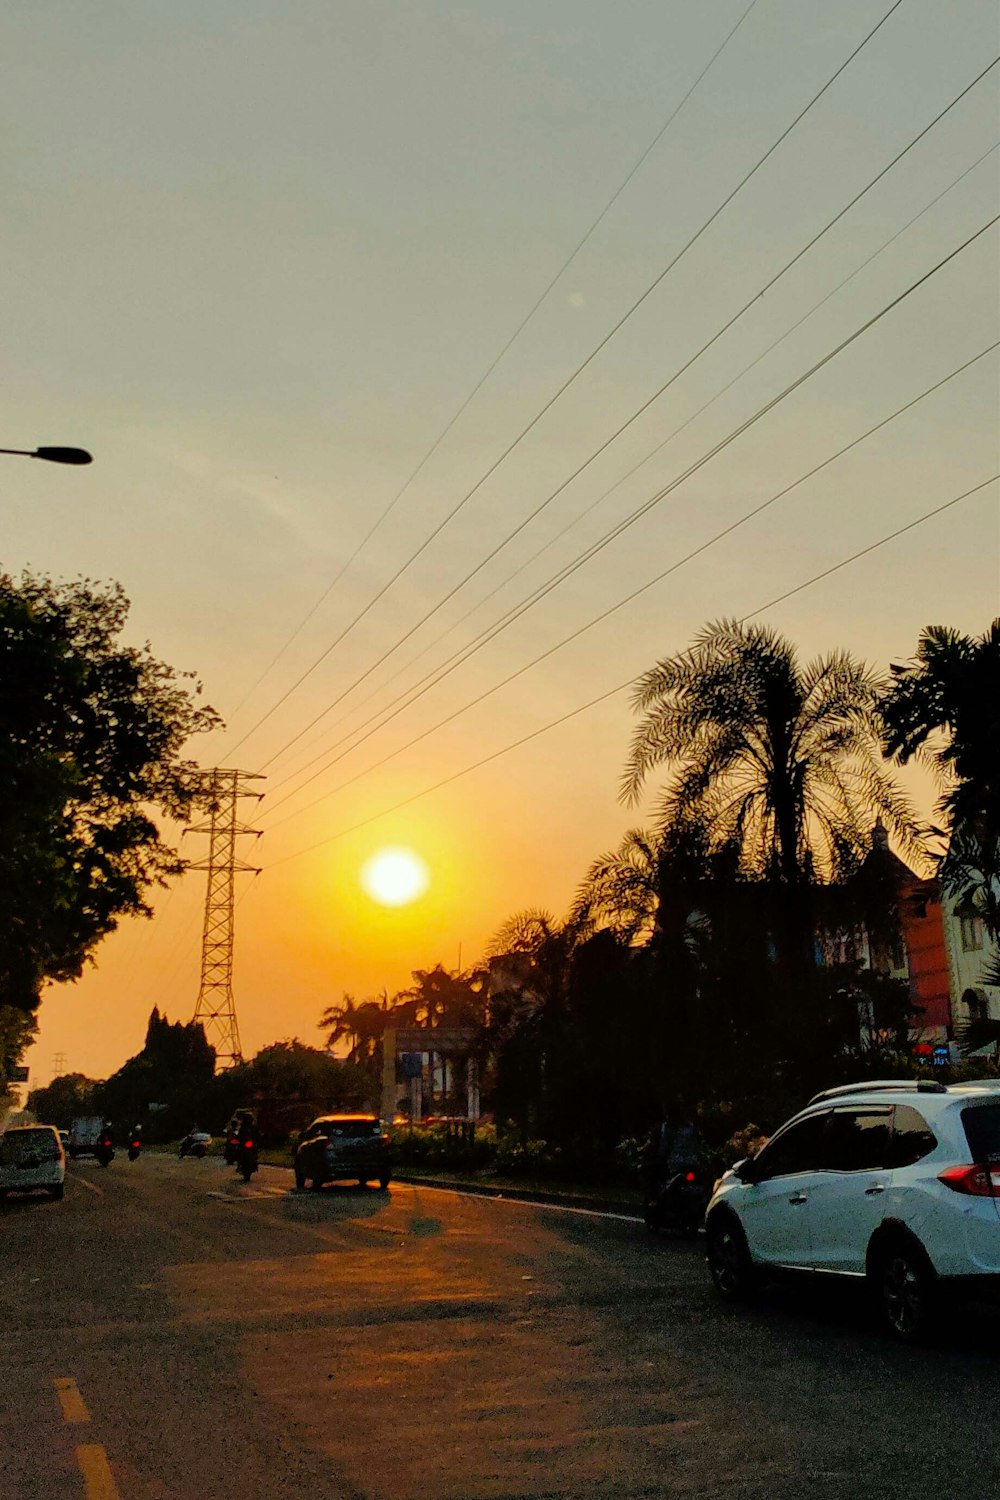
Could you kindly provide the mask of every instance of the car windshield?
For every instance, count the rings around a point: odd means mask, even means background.
[[[996,1161],[1000,1160],[1000,1104],[991,1103],[987,1105],[962,1109],[962,1119],[974,1162]]]
[[[10,1132],[0,1138],[0,1164],[16,1165],[29,1158],[58,1157],[58,1146],[54,1133],[50,1130],[42,1129],[27,1129]]]

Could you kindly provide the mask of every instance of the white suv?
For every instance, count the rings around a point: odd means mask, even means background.
[[[976,1289],[1000,1282],[1000,1083],[986,1081],[948,1086],[930,1081],[884,1081],[845,1086],[820,1093],[752,1158],[731,1168],[717,1183],[705,1217],[709,1266],[719,1293],[730,1301],[746,1296],[766,1272],[799,1271],[868,1279],[889,1329],[902,1340],[921,1337],[933,1321],[943,1284],[965,1279]]]

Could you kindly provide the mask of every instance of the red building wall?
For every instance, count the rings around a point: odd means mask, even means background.
[[[915,1026],[948,1028],[950,1034],[951,1016],[949,967],[945,940],[943,908],[932,882],[914,880],[902,898],[900,917],[909,970],[911,995],[914,1003],[923,1012],[915,1018]]]

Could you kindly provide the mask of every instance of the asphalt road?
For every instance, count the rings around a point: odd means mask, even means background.
[[[749,1309],[723,1310],[710,1287],[699,1246],[649,1238],[641,1225],[394,1184],[390,1194],[346,1188],[296,1194],[289,1173],[266,1167],[247,1189],[220,1163],[147,1156],[132,1166],[120,1156],[106,1172],[85,1161],[71,1167],[64,1201],[12,1200],[0,1206],[0,1322],[5,1340],[0,1392],[0,1497],[4,1500],[298,1500],[599,1500],[682,1497],[992,1500],[1000,1487],[1000,1319],[976,1307],[963,1310],[948,1341],[929,1351],[898,1348],[872,1329],[857,1297],[782,1289]]]

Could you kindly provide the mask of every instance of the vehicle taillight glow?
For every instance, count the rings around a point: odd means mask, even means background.
[[[685,1181],[691,1183],[696,1180],[696,1174],[692,1171],[688,1171],[685,1175]]]
[[[992,1197],[1000,1195],[1000,1164],[990,1167],[980,1164],[958,1165],[947,1168],[939,1174],[939,1179],[944,1185],[957,1192],[974,1196]]]

